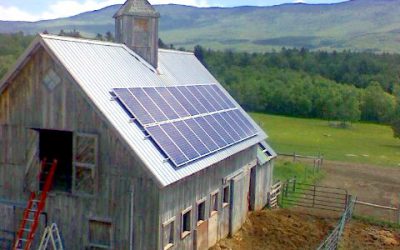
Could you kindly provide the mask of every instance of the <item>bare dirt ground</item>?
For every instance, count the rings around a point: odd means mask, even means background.
[[[315,249],[326,236],[329,230],[333,228],[338,219],[329,218],[325,218],[298,211],[283,209],[279,210],[266,210],[249,213],[249,217],[243,227],[234,237],[222,240],[210,250],[220,250],[225,249],[240,250],[244,249],[255,250],[284,249]]]
[[[349,194],[356,195],[358,200],[386,206],[398,207],[400,203],[400,168],[394,168],[367,165],[363,164],[345,163],[325,161],[323,167],[326,175],[319,184],[323,185],[343,188],[348,190]],[[355,212],[356,215],[370,216],[393,222],[397,222],[397,216],[396,212],[373,208],[360,205],[356,205]]]
[[[343,235],[342,242],[340,249],[352,250],[361,249],[365,250],[386,249],[390,250],[393,249],[400,249],[400,231],[393,229],[377,226],[375,226],[361,222],[352,220],[347,226]]]

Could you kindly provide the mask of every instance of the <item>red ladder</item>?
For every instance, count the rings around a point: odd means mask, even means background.
[[[51,187],[53,182],[53,178],[57,167],[57,160],[54,160],[51,164],[50,170],[46,178],[44,186],[41,192],[40,197],[35,192],[31,192],[31,194],[26,209],[24,210],[23,217],[20,227],[17,234],[17,238],[13,248],[13,250],[29,250],[33,241],[35,233],[37,229],[39,222],[40,215],[43,211],[45,207],[46,203],[47,195]],[[40,179],[47,163],[45,158],[42,162],[42,167],[41,172],[39,177]]]

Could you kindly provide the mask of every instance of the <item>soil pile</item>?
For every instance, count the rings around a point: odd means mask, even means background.
[[[329,230],[332,230],[337,221],[334,219],[327,219],[311,215],[303,212],[282,209],[280,210],[266,210],[249,213],[249,217],[241,230],[231,238],[222,240],[215,246],[210,249],[215,250],[230,249],[234,250],[249,249],[253,250],[276,249],[315,249],[327,235]]]
[[[346,228],[344,234],[343,241],[341,245],[342,250],[343,249],[400,249],[400,229],[387,228],[380,226],[376,226],[368,224],[358,221],[352,221]]]

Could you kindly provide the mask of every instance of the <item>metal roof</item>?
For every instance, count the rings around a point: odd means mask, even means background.
[[[136,87],[166,86],[196,84],[219,83],[196,58],[193,53],[164,50],[159,50],[159,68],[155,69],[126,46],[121,44],[63,37],[47,35],[40,35],[31,46],[32,52],[40,43],[57,60],[64,66],[71,76],[98,109],[102,115],[119,133],[124,140],[139,157],[153,176],[160,187],[164,187],[191,175],[227,158],[266,139],[266,135],[259,127],[239,106],[220,84],[218,85],[238,107],[252,122],[259,132],[257,136],[218,152],[205,158],[178,169],[168,162],[165,162],[162,155],[150,140],[146,140],[144,135],[140,128],[134,123],[129,122],[130,118],[117,102],[112,100],[110,93],[113,88]],[[0,83],[0,90],[4,89],[13,72],[23,64],[25,60],[21,58],[18,63]],[[26,58],[30,53],[25,53]]]

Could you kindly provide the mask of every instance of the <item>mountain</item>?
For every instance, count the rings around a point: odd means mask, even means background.
[[[262,51],[287,47],[305,47],[310,49],[337,50],[349,49],[357,51],[386,52],[400,52],[400,0],[354,0],[343,3],[311,5],[307,4],[287,4],[269,7],[200,8],[178,5],[159,5],[155,8],[161,13],[160,28],[160,36],[165,43],[171,43],[178,47],[192,48],[196,44],[215,49],[229,49],[245,51]],[[120,6],[114,5],[100,10],[83,13],[73,17],[35,22],[0,22],[0,32],[4,33],[20,31],[27,33],[34,33],[46,30],[52,33],[58,33],[61,29],[68,30],[76,29],[86,36],[93,36],[97,33],[104,33],[114,30],[114,21],[112,17]]]

